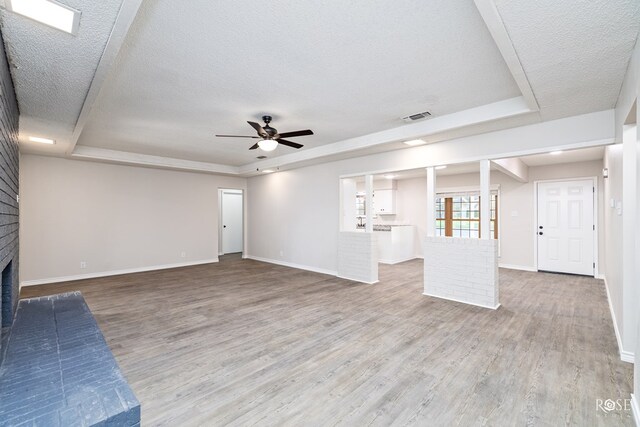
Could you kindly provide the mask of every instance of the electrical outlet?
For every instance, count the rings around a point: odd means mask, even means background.
[[[187,255],[185,251],[182,251],[180,255],[182,259],[183,258],[186,258]]]
[[[80,264],[80,269],[86,269],[87,267],[87,262],[85,261],[81,261]]]

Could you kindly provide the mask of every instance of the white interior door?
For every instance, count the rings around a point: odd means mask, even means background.
[[[538,183],[537,204],[538,208],[537,219],[538,259],[538,270],[586,275],[594,276],[594,237],[595,233],[594,218],[594,180],[582,180]]]
[[[222,200],[221,204],[222,208],[221,222],[222,226],[222,254],[243,252],[243,197],[242,192],[231,190],[232,191],[222,190]]]

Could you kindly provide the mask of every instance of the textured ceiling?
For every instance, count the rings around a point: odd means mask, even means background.
[[[2,34],[6,45],[21,116],[21,133],[35,134],[61,140],[69,137],[74,127],[120,7],[121,0],[64,0],[65,4],[82,12],[78,34],[74,36],[1,9]]]
[[[540,106],[542,119],[547,120],[613,108],[616,103],[631,53],[635,44],[640,24],[640,0],[581,0],[569,1],[547,0],[494,0]]]
[[[257,120],[266,112],[275,117],[272,125],[282,131],[312,128],[316,135],[293,139],[306,145],[301,151],[391,128],[402,129],[401,116],[428,109],[437,117],[521,95],[473,0],[403,0],[395,2],[349,2],[334,0],[323,2],[250,1],[218,2],[195,0],[179,7],[167,0],[144,1],[96,100],[78,142],[79,146],[230,165],[250,165],[261,152],[247,150],[254,140],[214,138],[215,133],[252,135],[246,120]],[[428,135],[426,141],[431,142],[612,108],[616,102],[640,23],[640,0],[589,0],[565,1],[495,0],[495,5],[539,105],[541,111],[467,126],[454,126]],[[21,151],[62,154],[79,115],[122,1],[61,0],[66,4],[83,11],[77,38],[2,10],[2,27],[21,112]],[[326,154],[310,162],[396,149],[405,146],[397,142]],[[46,147],[23,141],[27,134],[56,138],[61,144]],[[287,155],[296,150],[281,146],[268,157]]]
[[[312,128],[315,136],[294,139],[309,148],[402,125],[401,116],[428,109],[437,116],[517,96],[519,92],[501,56],[472,1],[422,0],[365,3],[334,0],[322,3],[275,1],[259,6],[255,1],[213,2],[201,0],[179,8],[171,1],[146,2],[141,9],[115,67],[108,80],[79,142],[82,145],[201,161],[238,165],[253,161],[259,153],[247,150],[252,140],[214,138],[215,133],[252,135],[254,131],[245,123],[267,113],[274,116],[273,126],[282,131]],[[291,148],[279,147],[270,157],[293,152]]]

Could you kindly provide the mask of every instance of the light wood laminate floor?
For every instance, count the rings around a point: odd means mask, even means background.
[[[358,284],[328,276],[230,256],[215,264],[24,288],[22,297],[81,290],[142,406],[142,425],[418,425],[633,425],[630,411],[597,412],[596,399],[626,399],[632,391],[632,365],[620,361],[603,281],[583,277],[501,270],[500,298],[502,306],[498,311],[422,296],[422,261],[416,260],[393,266],[380,265],[380,283],[373,285]]]

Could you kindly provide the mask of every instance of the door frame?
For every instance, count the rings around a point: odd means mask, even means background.
[[[594,188],[593,195],[593,215],[595,228],[594,233],[593,250],[595,267],[594,270],[594,278],[600,278],[599,265],[599,221],[598,212],[600,207],[598,201],[599,199],[598,176],[589,176],[585,177],[578,177],[554,179],[542,180],[534,180],[534,232],[537,233],[538,215],[538,188],[540,183],[563,182],[585,180],[591,180]],[[538,240],[536,236],[534,240],[534,267],[535,271],[538,271]]]
[[[242,199],[242,257],[243,259],[247,257],[247,226],[246,221],[247,217],[246,194],[246,190],[241,188],[219,187],[218,190],[218,256],[224,255],[223,250],[223,243],[222,238],[223,228],[222,214],[223,204],[223,193],[226,191],[232,191],[241,193]]]

